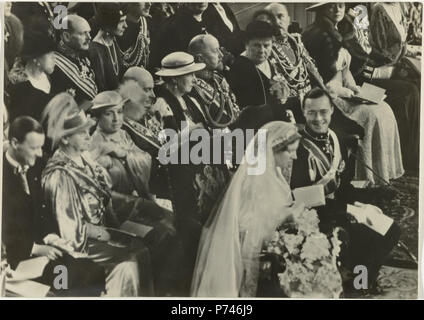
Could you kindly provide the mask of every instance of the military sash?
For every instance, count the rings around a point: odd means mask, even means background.
[[[334,156],[332,162],[330,162],[324,152],[311,140],[306,137],[302,138],[302,145],[309,151],[308,164],[311,181],[324,186],[325,194],[330,197],[331,197],[340,184],[340,179],[338,173],[339,171],[343,170],[344,162],[341,157],[340,146],[336,134],[329,128],[329,134],[334,143],[333,152]],[[316,181],[318,174],[322,178],[318,181]]]
[[[84,65],[81,68],[59,52],[55,52],[56,65],[74,84],[88,96],[92,99],[97,95],[98,89],[96,84],[94,80],[94,74],[92,70],[88,66]]]

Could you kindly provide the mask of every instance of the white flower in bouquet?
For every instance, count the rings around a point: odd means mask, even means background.
[[[314,234],[308,237],[302,247],[301,253],[300,255],[301,259],[311,263],[317,260],[323,259],[330,256],[330,250],[329,252],[330,245],[329,241],[323,233],[317,233],[319,234]]]
[[[297,224],[298,230],[306,235],[309,235],[314,233],[319,232],[319,219],[316,211],[314,210],[304,210],[299,214],[295,216],[294,217],[295,223]]]
[[[303,212],[297,214],[293,217],[294,222],[283,224],[279,230],[279,241],[275,232],[271,241],[267,243],[268,248],[268,252],[278,253],[282,252],[282,256],[285,266],[284,272],[278,274],[280,286],[288,297],[297,298],[338,298],[342,290],[342,281],[341,276],[337,268],[337,258],[340,252],[340,246],[341,242],[338,238],[338,229],[334,230],[329,240],[325,234],[319,232],[319,219],[315,210],[303,210]]]
[[[283,233],[282,237],[281,238],[281,243],[286,248],[290,255],[295,255],[299,254],[300,250],[299,247],[305,238],[300,234],[296,235],[295,234],[291,234]]]

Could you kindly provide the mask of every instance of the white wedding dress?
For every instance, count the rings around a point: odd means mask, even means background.
[[[191,289],[191,296],[198,297],[255,297],[257,291],[259,267],[259,258],[263,242],[273,235],[275,230],[287,217],[290,211],[289,206],[293,203],[290,187],[280,171],[276,168],[272,146],[277,142],[282,142],[292,134],[296,132],[295,125],[278,121],[269,123],[261,128],[266,130],[266,143],[261,143],[260,131],[248,146],[242,163],[233,177],[229,186],[219,206],[206,223],[203,230],[199,246],[197,259]],[[266,161],[265,173],[259,175],[248,175],[250,167],[248,160],[252,155],[263,156],[261,161]]]

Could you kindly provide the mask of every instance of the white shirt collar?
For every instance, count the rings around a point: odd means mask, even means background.
[[[8,150],[5,155],[6,158],[10,165],[18,172],[22,171],[26,172],[29,168],[29,166],[27,165],[23,166],[14,159],[13,158],[11,155],[9,150]]]

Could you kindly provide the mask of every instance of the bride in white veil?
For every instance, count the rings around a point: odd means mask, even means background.
[[[266,141],[261,141],[259,132],[248,146],[242,163],[233,177],[229,186],[216,212],[209,218],[204,227],[199,245],[198,254],[191,287],[191,296],[204,297],[243,297],[256,296],[259,268],[259,257],[262,247],[263,241],[272,236],[277,227],[291,215],[294,210],[303,210],[302,206],[294,208],[289,184],[281,172],[291,166],[291,159],[295,159],[300,137],[294,124],[276,121],[267,124],[260,129],[266,129]],[[249,175],[252,166],[246,160],[251,159],[253,154],[258,155],[258,151],[266,154],[266,165],[265,172],[260,175]],[[261,142],[266,143],[266,148],[260,146]],[[258,159],[264,158],[259,155]]]

